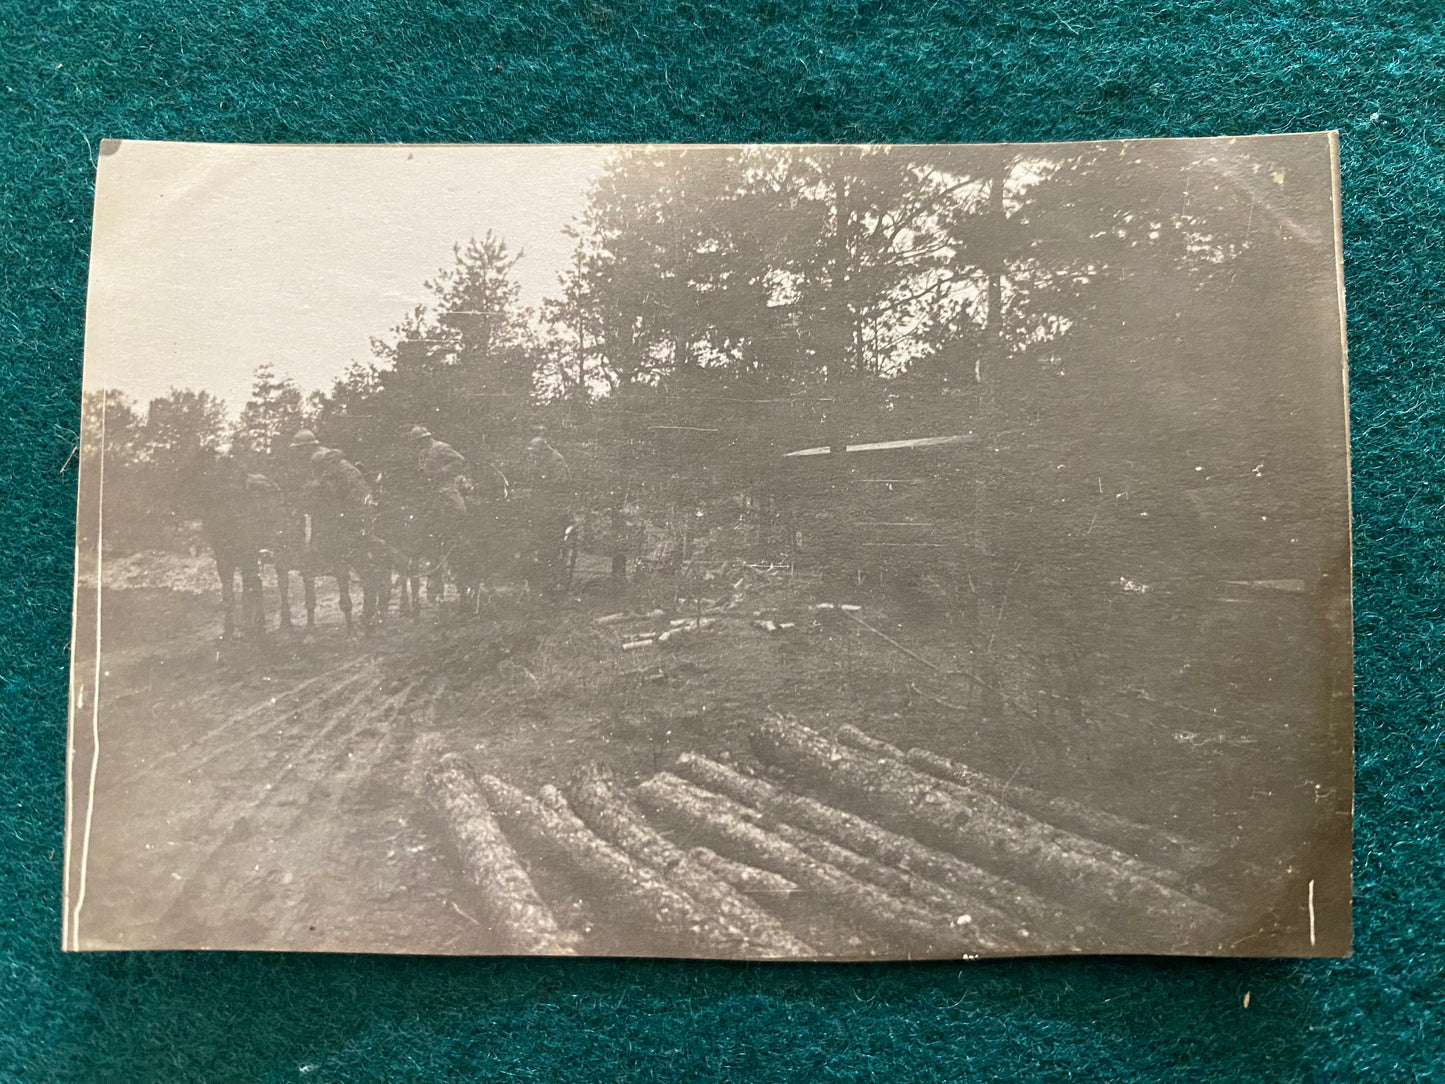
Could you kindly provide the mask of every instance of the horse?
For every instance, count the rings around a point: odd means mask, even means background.
[[[479,615],[487,582],[510,578],[559,590],[569,590],[576,567],[579,531],[573,517],[552,492],[528,488],[514,489],[501,465],[488,464],[456,489],[464,504],[458,509],[452,497],[436,490],[420,477],[410,478],[404,472],[376,478],[377,507],[375,532],[389,550],[385,608],[389,603],[390,569],[400,574],[402,608],[416,615],[421,577],[426,573],[428,601],[436,601],[444,590],[447,573],[457,588],[459,612],[472,616]]]
[[[458,486],[457,493],[462,498],[463,508],[457,509],[450,498],[438,492],[422,491],[428,494],[421,504],[424,517],[438,546],[441,563],[451,575],[457,589],[459,611],[466,616],[480,614],[485,582],[496,575],[499,570],[493,543],[495,539],[495,509],[507,496],[507,480],[496,467],[485,467],[477,480],[469,480]]]
[[[574,582],[581,531],[572,508],[573,496],[559,487],[536,486],[536,479],[525,470],[512,472],[532,485],[513,486],[502,466],[492,465],[480,472],[480,482],[470,482],[463,528],[451,533],[446,557],[457,584],[463,613],[478,614],[484,580],[511,580],[555,594],[570,590]]]
[[[343,614],[348,635],[355,631],[350,583],[353,570],[362,588],[361,629],[368,635],[381,618],[382,579],[390,576],[390,549],[372,533],[369,510],[341,508],[330,500],[308,500],[309,510],[303,514],[301,569],[306,591],[308,630],[314,627],[314,578],[331,577],[337,582],[339,608]]]
[[[382,593],[379,604],[382,615],[389,611],[394,573],[399,590],[398,611],[417,619],[421,611],[421,580],[426,576],[428,601],[437,602],[444,587],[441,545],[429,525],[424,510],[418,502],[407,497],[399,486],[393,487],[385,473],[377,475],[373,487],[376,503],[373,533],[386,550],[387,569],[382,579]]]
[[[421,577],[426,576],[428,601],[437,602],[444,596],[446,578],[449,573],[457,589],[459,610],[467,614],[478,614],[485,580],[500,570],[494,547],[496,507],[507,498],[507,480],[498,468],[484,468],[479,481],[458,481],[454,493],[443,492],[421,477],[399,469],[390,478],[378,475],[376,533],[391,551],[390,565],[400,576],[401,605],[414,615],[420,610],[419,591]]]
[[[523,484],[513,487],[499,469],[495,472],[502,482],[477,509],[478,521],[473,531],[479,556],[496,576],[510,578],[552,593],[570,590],[575,575],[580,530],[572,508],[575,499],[566,489],[538,478],[535,471],[513,470]]]
[[[289,571],[296,567],[294,539],[290,533],[290,520],[280,488],[263,474],[248,473],[238,459],[202,449],[182,472],[179,487],[182,506],[199,514],[204,539],[213,553],[222,590],[223,616],[222,639],[235,637],[235,579],[239,573],[242,587],[242,625],[258,635],[265,632],[264,599],[261,578],[261,563],[268,558],[275,568],[282,605],[282,624],[289,624],[287,581]]]

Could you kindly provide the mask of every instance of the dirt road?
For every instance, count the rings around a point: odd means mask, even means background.
[[[793,713],[824,729],[858,724],[893,743],[944,750],[977,768],[1180,831],[1236,835],[1269,801],[1238,785],[1221,794],[1219,782],[1242,746],[1288,750],[1248,719],[1164,717],[1167,692],[1120,680],[1105,697],[1095,684],[1087,701],[1037,689],[1040,664],[994,663],[988,686],[978,683],[984,637],[977,631],[899,619],[887,599],[854,595],[866,622],[817,607],[821,598],[843,597],[814,585],[762,583],[705,627],[658,639],[703,606],[637,587],[622,597],[596,591],[556,600],[508,595],[493,597],[481,618],[466,621],[431,609],[415,622],[393,616],[372,637],[347,637],[334,607],[324,607],[314,636],[295,632],[224,643],[216,640],[218,604],[201,573],[133,569],[104,590],[100,742],[80,939],[87,948],[167,947],[392,951],[485,952],[494,948],[473,914],[466,881],[420,793],[410,751],[418,732],[436,732],[480,766],[533,793],[586,762],[602,762],[627,783],[664,771],[685,751],[740,765],[749,759],[745,726],[766,712]],[[1175,784],[1169,794],[1137,785],[1143,773],[1167,769]],[[637,952],[601,933],[588,946],[589,952]],[[1251,863],[1269,848],[1246,847]]]

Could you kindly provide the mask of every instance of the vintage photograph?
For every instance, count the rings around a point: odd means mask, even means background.
[[[252,146],[106,141],[98,160],[81,423],[63,941],[67,950],[204,949],[862,960],[1090,953],[1337,956],[1349,953],[1353,728],[1347,387],[1336,137],[1316,134],[1029,145],[443,146]]]

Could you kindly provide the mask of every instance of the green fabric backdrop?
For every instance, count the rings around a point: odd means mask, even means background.
[[[0,1079],[302,1081],[482,1078],[578,1081],[777,1078],[1183,1079],[1410,1079],[1445,1073],[1442,746],[1441,464],[1445,457],[1445,88],[1439,3],[1050,0],[1016,3],[645,0],[529,0],[475,5],[456,0],[236,0],[232,4],[0,0],[0,344],[0,502]],[[62,956],[58,950],[66,679],[77,421],[92,174],[101,137],[270,142],[659,140],[990,141],[1265,132],[1329,128],[1341,130],[1353,396],[1358,718],[1356,956],[1343,962],[1092,959],[915,966],[747,966],[644,962],[158,954]]]

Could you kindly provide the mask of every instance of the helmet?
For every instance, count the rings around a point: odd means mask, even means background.
[[[292,439],[289,446],[294,449],[298,448],[319,446],[319,443],[314,433],[308,429],[302,429],[295,434]]]
[[[423,426],[417,425],[411,429],[409,435],[410,439],[416,440],[433,438],[431,432]]]
[[[316,466],[320,464],[331,460],[340,458],[340,454],[338,450],[321,447],[319,447],[312,454],[309,461],[312,466]]]

